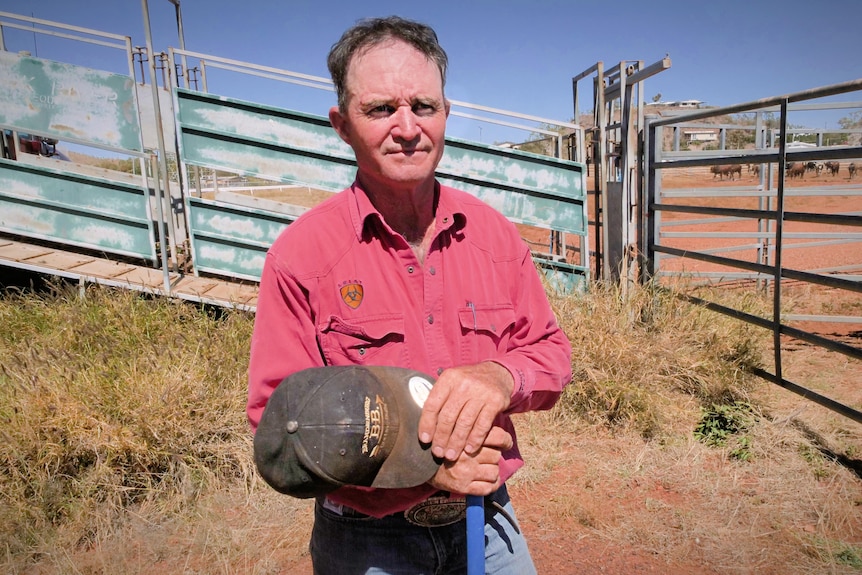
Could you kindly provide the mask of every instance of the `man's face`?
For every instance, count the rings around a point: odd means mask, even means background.
[[[450,107],[444,98],[441,74],[436,65],[413,47],[401,41],[392,40],[358,53],[349,64],[346,81],[347,97],[347,109],[344,114],[336,108],[330,109],[330,119],[337,132],[354,150],[359,169],[359,179],[363,186],[406,190],[433,181],[434,171],[443,153],[445,126]]]

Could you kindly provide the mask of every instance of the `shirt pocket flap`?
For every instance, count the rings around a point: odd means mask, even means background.
[[[373,361],[389,361],[393,353],[400,353],[405,334],[403,315],[391,315],[344,319],[333,315],[320,329],[322,346],[331,364],[352,363],[369,363]]]
[[[515,314],[513,306],[507,304],[505,305],[491,306],[473,305],[467,306],[459,310],[459,319],[463,331],[488,332],[499,336],[515,323]]]

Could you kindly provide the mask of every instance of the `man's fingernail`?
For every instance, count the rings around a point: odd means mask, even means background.
[[[439,458],[443,458],[444,452],[443,448],[434,446],[436,447],[432,447],[432,452],[435,456]]]
[[[473,445],[467,444],[465,447],[465,452],[469,454],[473,454],[475,451],[475,449]]]
[[[455,461],[457,458],[457,454],[455,450],[454,449],[450,449],[446,452],[446,456],[445,458],[450,461]]]
[[[426,444],[431,442],[431,438],[430,434],[424,432],[420,434],[420,440],[421,442]]]

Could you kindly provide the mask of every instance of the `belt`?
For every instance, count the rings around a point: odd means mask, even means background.
[[[422,527],[441,527],[453,524],[466,518],[466,498],[462,496],[451,497],[449,493],[440,491],[425,500],[416,504],[403,512],[403,516],[410,524]],[[323,507],[335,513],[345,517],[360,518],[371,518],[371,516],[345,505],[336,503],[326,497],[321,502]],[[520,533],[518,525],[501,504],[494,499],[494,494],[485,497],[486,508],[492,507],[506,518],[517,532]]]
[[[451,498],[447,493],[438,493],[404,511],[404,518],[412,524],[422,527],[440,527],[452,524],[466,518],[466,497],[457,497]]]

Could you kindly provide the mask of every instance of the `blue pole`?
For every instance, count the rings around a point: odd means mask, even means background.
[[[485,575],[485,548],[484,525],[485,521],[484,514],[484,499],[482,496],[470,495],[466,495],[466,501],[467,561],[467,575]]]

